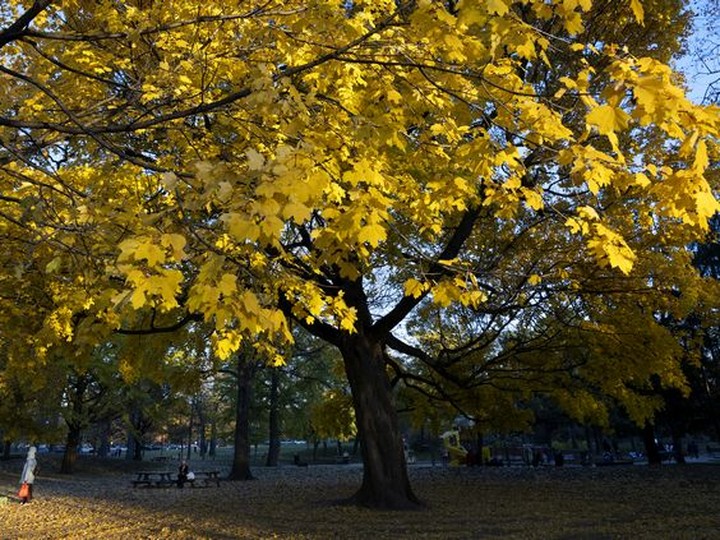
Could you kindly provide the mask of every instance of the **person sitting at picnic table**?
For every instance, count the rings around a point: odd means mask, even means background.
[[[182,460],[179,467],[178,472],[178,480],[177,482],[178,488],[183,488],[185,483],[188,479],[189,470],[189,466],[186,460]]]

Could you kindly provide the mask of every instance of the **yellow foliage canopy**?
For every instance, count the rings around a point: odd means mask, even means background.
[[[499,249],[480,234],[486,223],[518,224],[541,217],[552,222],[546,233],[571,246],[581,234],[588,258],[628,275],[634,271],[639,237],[649,234],[686,239],[686,231],[702,232],[718,206],[704,174],[716,152],[720,122],[717,108],[697,106],[686,98],[666,65],[611,45],[584,42],[590,0],[460,1],[452,12],[441,2],[252,1],[235,4],[222,1],[151,3],[66,1],[59,7],[47,5],[1,44],[0,67],[6,90],[0,98],[2,232],[11,236],[23,229],[29,241],[45,248],[32,253],[42,269],[93,300],[66,305],[72,313],[91,310],[99,320],[116,327],[130,311],[148,308],[166,313],[186,307],[214,323],[217,352],[229,356],[250,334],[290,338],[284,315],[353,332],[368,316],[346,284],[397,274],[396,300],[411,299],[415,305],[430,295],[439,306],[478,306],[487,301],[492,267],[477,269],[472,249]],[[624,8],[626,19],[644,23],[643,3],[633,0]],[[66,338],[61,310],[47,320]],[[552,72],[555,61],[564,70],[541,84],[538,74]],[[25,3],[13,2],[3,18],[25,11]],[[548,277],[533,273],[532,286]]]

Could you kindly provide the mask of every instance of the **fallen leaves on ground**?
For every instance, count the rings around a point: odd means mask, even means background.
[[[260,538],[301,539],[331,538],[414,539],[514,538],[600,539],[609,538],[720,538],[720,466],[703,464],[654,468],[642,466],[539,468],[456,468],[413,466],[410,470],[414,490],[429,505],[426,510],[410,512],[382,512],[334,503],[351,495],[361,482],[361,468],[350,466],[328,466],[255,468],[256,481],[222,482],[220,487],[194,488],[132,488],[133,473],[99,468],[71,476],[45,474],[36,482],[36,498],[30,505],[8,504],[0,506],[0,538],[92,539],[229,539]],[[17,478],[7,463],[0,472],[0,486],[5,494]]]

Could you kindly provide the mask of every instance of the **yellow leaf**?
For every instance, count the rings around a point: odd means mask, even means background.
[[[608,135],[627,128],[629,119],[629,115],[620,109],[609,105],[602,105],[595,108],[587,115],[586,120],[588,124],[596,126],[600,134]]]
[[[584,27],[580,13],[572,12],[566,17],[565,24],[565,28],[570,35],[576,35],[582,33]]]
[[[421,282],[413,278],[409,278],[404,284],[404,292],[405,296],[411,296],[417,298],[421,296],[429,287],[428,283]]]
[[[544,202],[541,194],[536,191],[527,188],[523,188],[522,191],[525,199],[525,203],[534,210],[541,210],[544,206]]]
[[[226,273],[222,277],[218,285],[219,290],[223,296],[227,297],[235,293],[237,289],[237,280],[236,276],[232,274]]]
[[[367,242],[373,247],[377,247],[380,243],[386,239],[386,232],[384,227],[378,223],[371,223],[361,228],[358,234],[358,240],[361,242]]]
[[[149,239],[145,239],[146,241],[140,244],[135,251],[134,256],[135,260],[140,260],[144,259],[147,260],[148,265],[152,267],[165,262],[165,254],[163,249],[156,245]]]
[[[228,229],[229,234],[237,241],[254,241],[258,239],[260,232],[260,228],[259,227],[252,218],[236,213],[230,213],[221,217],[221,221],[225,223]]]
[[[463,24],[470,26],[474,24],[481,26],[487,24],[487,15],[474,7],[475,6],[465,5],[470,2],[462,2],[458,4],[459,12],[458,20]]]
[[[720,204],[710,191],[700,191],[695,195],[696,205],[696,211],[701,220],[700,223],[701,228],[707,229],[707,220],[720,210]]]
[[[487,0],[486,5],[487,3],[487,9],[489,13],[494,14],[501,16],[506,14],[509,10],[508,6],[504,0]]]
[[[49,274],[56,272],[60,269],[62,261],[62,258],[58,256],[59,257],[56,257],[46,265],[45,271]]]
[[[133,292],[131,296],[131,304],[134,309],[138,309],[142,308],[145,304],[146,300],[145,290],[140,288],[136,288]]]
[[[643,188],[649,186],[651,183],[650,179],[644,173],[640,172],[639,173],[635,173],[634,178],[635,184]]]
[[[312,212],[310,208],[298,202],[290,200],[283,208],[282,213],[283,218],[288,219],[292,219],[299,224],[310,218]]]
[[[173,253],[173,257],[177,260],[182,260],[185,256],[184,248],[186,244],[186,240],[184,236],[179,234],[164,234],[161,238],[161,245],[165,247],[170,247]]]
[[[464,292],[460,298],[461,303],[466,306],[469,306],[474,308],[478,308],[483,302],[487,300],[487,296],[484,292],[477,290],[471,290],[471,291]]]
[[[704,172],[707,168],[709,164],[709,160],[705,140],[701,139],[698,143],[696,149],[696,153],[693,168],[700,172]]]
[[[265,161],[264,157],[258,152],[254,149],[250,148],[245,152],[247,159],[248,169],[252,171],[256,170],[260,170],[263,168]]]
[[[432,291],[434,303],[442,307],[446,307],[460,299],[462,292],[453,282],[444,281],[437,284]]]
[[[578,215],[587,220],[599,220],[599,215],[595,209],[589,206],[582,206],[577,209]]]
[[[636,19],[639,24],[644,26],[644,10],[642,5],[639,0],[630,0],[630,6]]]
[[[247,314],[255,315],[259,313],[261,309],[260,304],[258,300],[256,295],[250,291],[245,290],[242,294],[240,300]]]
[[[573,234],[584,233],[588,232],[588,225],[583,221],[571,217],[566,220],[565,225],[570,229]]]
[[[619,234],[599,223],[593,225],[594,236],[588,240],[588,246],[600,263],[607,264],[614,268],[617,268],[625,274],[629,274],[632,269],[636,256],[624,240]]]
[[[536,274],[531,274],[528,279],[528,283],[532,286],[536,286],[542,282],[542,277]]]

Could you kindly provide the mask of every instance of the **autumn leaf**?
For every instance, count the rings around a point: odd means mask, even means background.
[[[607,135],[621,131],[627,128],[630,116],[621,109],[608,105],[601,105],[590,111],[586,118],[587,123],[596,127],[601,134]]]
[[[636,20],[639,24],[644,26],[644,10],[642,4],[640,0],[630,0],[630,6],[634,16]]]

